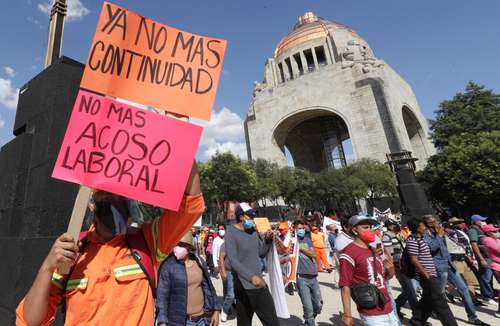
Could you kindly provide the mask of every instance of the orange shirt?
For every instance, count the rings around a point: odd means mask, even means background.
[[[84,252],[67,283],[66,292],[66,325],[153,325],[155,308],[154,298],[146,276],[131,255],[130,251],[125,242],[125,235],[120,235],[107,242],[103,241],[92,228],[88,235],[88,242]],[[156,268],[194,223],[204,211],[204,198],[200,195],[186,196],[182,202],[178,212],[166,211],[164,215],[151,223],[144,224],[142,229],[150,250],[153,250],[152,257]],[[42,325],[49,325],[54,321],[57,307],[63,300],[62,292],[63,276],[54,272],[50,293],[50,305],[48,313]],[[24,298],[16,310],[16,325],[27,325],[23,318],[24,312]]]
[[[318,232],[318,233],[311,232],[310,234],[311,236],[311,240],[314,248],[323,249],[325,248],[325,245],[324,236],[322,232]]]

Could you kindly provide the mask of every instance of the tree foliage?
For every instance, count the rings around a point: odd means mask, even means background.
[[[396,182],[394,176],[387,166],[374,160],[363,159],[344,169],[327,169],[318,173],[312,173],[304,169],[291,167],[280,167],[276,164],[262,159],[248,162],[243,161],[229,153],[217,153],[212,159],[205,163],[200,163],[199,167],[201,174],[202,187],[208,206],[214,203],[220,208],[222,203],[227,200],[242,201],[259,201],[263,206],[269,201],[276,206],[281,198],[288,206],[296,208],[313,208],[334,209],[338,211],[351,212],[356,212],[356,200],[364,198],[372,199],[384,196],[394,196],[396,192]]]
[[[475,134],[479,132],[484,132],[496,130],[500,130],[500,95],[495,93],[491,90],[486,90],[485,87],[472,82],[469,82],[465,89],[465,92],[456,94],[452,100],[443,101],[436,112],[436,119],[431,121],[432,138],[436,147],[441,150],[450,142],[452,137],[459,136],[463,134]]]
[[[463,216],[468,216],[473,213],[477,213],[494,216],[498,216],[500,188],[500,95],[496,94],[482,86],[471,82],[467,85],[464,93],[458,93],[452,100],[444,101],[440,104],[435,120],[431,122],[432,137],[438,149],[438,153],[431,157],[426,168],[420,175],[421,180],[425,183],[433,200],[451,209],[452,213]]]
[[[440,153],[430,158],[427,168],[423,172],[422,177],[427,183],[432,198],[442,203],[451,209],[453,213],[463,216],[469,216],[474,213],[479,213],[493,216],[497,215],[500,208],[498,200],[500,196],[500,131],[480,132],[475,134],[467,133],[452,138]]]

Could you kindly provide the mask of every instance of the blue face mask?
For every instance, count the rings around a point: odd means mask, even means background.
[[[306,233],[305,229],[298,229],[297,232],[297,236],[302,238],[304,237]]]
[[[255,224],[253,220],[246,220],[243,222],[243,226],[245,230],[249,230],[253,228],[254,228]]]

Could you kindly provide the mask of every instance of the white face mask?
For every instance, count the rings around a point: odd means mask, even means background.
[[[483,221],[481,221],[480,224],[482,226],[486,225],[487,223]]]
[[[219,230],[218,233],[220,237],[223,237],[225,234],[225,230]]]
[[[188,250],[185,248],[184,247],[176,246],[173,250],[175,257],[179,260],[183,260],[188,254]]]

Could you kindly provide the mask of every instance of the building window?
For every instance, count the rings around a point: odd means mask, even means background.
[[[279,82],[283,83],[285,80],[283,68],[282,63],[279,63],[278,66],[280,73],[281,81]]]
[[[285,61],[286,66],[287,66],[289,77],[291,79],[293,79],[293,72],[291,64],[290,58],[286,58]]]
[[[314,71],[315,70],[315,66],[313,56],[311,49],[308,49],[304,51],[304,55],[306,59],[308,70],[310,72]]]
[[[315,47],[316,59],[317,57],[318,64],[319,66],[323,66],[327,64],[326,58],[323,46],[317,46],[319,47]]]
[[[304,74],[304,70],[301,59],[300,54],[301,53],[296,53],[293,57],[298,67],[299,71],[299,75],[303,75]]]

